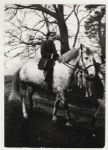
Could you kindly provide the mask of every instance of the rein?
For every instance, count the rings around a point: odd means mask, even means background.
[[[73,65],[69,63],[63,63],[64,65],[71,69],[76,70],[76,67]]]

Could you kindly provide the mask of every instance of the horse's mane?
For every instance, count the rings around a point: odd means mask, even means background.
[[[75,59],[79,56],[79,48],[76,49],[74,48],[65,53],[61,56],[60,55],[59,60],[63,63],[69,62],[70,60]]]

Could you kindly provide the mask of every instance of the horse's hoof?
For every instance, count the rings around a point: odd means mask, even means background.
[[[53,116],[52,121],[53,123],[57,123],[57,117],[55,116]]]
[[[28,114],[25,114],[23,115],[24,119],[28,119],[29,118]]]
[[[72,123],[71,122],[67,122],[65,125],[68,127],[72,127]]]

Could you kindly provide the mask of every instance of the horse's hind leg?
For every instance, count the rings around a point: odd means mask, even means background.
[[[22,108],[23,117],[26,119],[28,118],[28,115],[25,103],[25,100],[26,96],[22,95],[21,96]]]
[[[28,115],[25,102],[26,98],[26,89],[24,83],[21,84],[20,93],[21,100],[22,106],[22,110],[23,116],[26,120],[28,117]]]
[[[53,116],[52,121],[56,122],[57,120],[57,111],[59,104],[60,101],[59,98],[57,98],[54,104],[53,112]]]
[[[32,87],[30,87],[32,86],[28,87],[28,95],[30,103],[30,111],[32,114],[33,108],[33,101],[32,97],[34,92]]]

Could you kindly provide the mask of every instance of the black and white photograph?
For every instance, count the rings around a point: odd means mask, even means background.
[[[104,148],[106,145],[106,130],[105,126],[106,104],[106,4],[80,3],[59,3],[47,4],[39,2],[41,3],[6,3],[4,6],[4,71],[4,147],[7,148]]]

